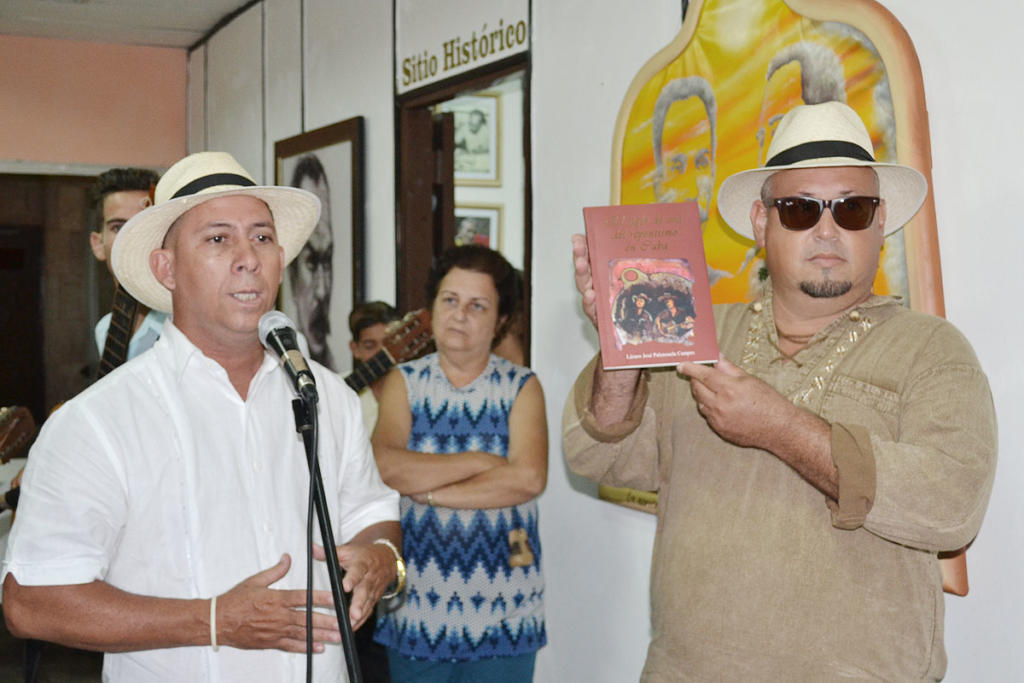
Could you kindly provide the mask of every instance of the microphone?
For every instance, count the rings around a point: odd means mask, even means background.
[[[258,326],[259,338],[265,347],[279,356],[282,364],[292,381],[297,394],[306,401],[316,403],[318,396],[314,378],[299,348],[295,327],[292,321],[280,311],[271,310],[261,316]]]

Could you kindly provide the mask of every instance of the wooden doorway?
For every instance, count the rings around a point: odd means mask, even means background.
[[[433,260],[457,241],[457,213],[462,221],[476,212],[490,229],[480,241],[500,251],[523,273],[523,314],[519,335],[527,363],[529,358],[532,239],[528,54],[524,54],[401,97],[396,102],[396,216],[396,305],[402,312],[429,306],[426,283]],[[457,139],[460,111],[448,105],[475,98],[485,102],[495,99],[486,123],[496,145],[491,174],[460,172],[464,149]],[[501,172],[508,161],[515,161],[511,171]]]
[[[96,262],[89,247],[90,213],[88,190],[96,179],[88,176],[20,174],[0,174],[0,222],[6,265],[2,271],[0,318],[18,321],[5,324],[1,338],[5,354],[0,384],[0,403],[28,405],[39,423],[54,405],[72,397],[91,383],[98,355],[93,338],[93,326],[98,318],[110,308],[113,281],[104,267]]]
[[[22,405],[30,408],[38,425],[46,415],[45,396],[43,380],[43,335],[41,315],[42,251],[42,226],[0,226],[0,288],[4,301],[0,309],[0,327],[4,332],[0,337],[0,358],[6,359],[0,365],[0,406]]]

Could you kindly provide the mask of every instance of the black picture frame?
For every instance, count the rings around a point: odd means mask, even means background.
[[[285,273],[279,300],[280,309],[293,318],[310,345],[310,355],[334,371],[345,374],[352,369],[348,344],[347,318],[353,307],[365,300],[365,274],[364,117],[358,116],[274,142],[275,184],[290,186],[299,181],[326,200],[324,208],[330,236],[329,276],[326,289],[329,303],[317,315],[326,316],[326,328],[321,321],[312,323],[305,311],[317,308],[318,304],[300,306],[292,288],[316,289],[316,284],[299,284],[300,273],[306,267],[311,283],[322,283],[327,250],[317,251],[317,232]],[[326,181],[324,186],[316,187],[309,169],[318,167]],[[337,277],[348,269],[351,278]]]

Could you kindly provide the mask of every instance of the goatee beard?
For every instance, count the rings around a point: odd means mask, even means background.
[[[802,281],[800,284],[801,291],[813,298],[834,298],[842,296],[851,290],[852,286],[852,281],[845,281],[823,280],[821,281]]]

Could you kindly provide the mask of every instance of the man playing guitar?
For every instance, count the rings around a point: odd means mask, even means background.
[[[160,178],[150,170],[135,168],[113,168],[99,175],[90,193],[96,215],[101,220],[90,235],[90,245],[97,260],[105,263],[112,274],[110,255],[119,230],[129,219],[151,204],[150,190]],[[167,314],[151,310],[139,304],[125,291],[116,286],[112,312],[101,318],[95,329],[97,347],[101,355],[98,378],[124,362],[152,346],[158,337]]]
[[[665,308],[656,316],[655,323],[660,336],[681,339],[688,337],[692,332],[695,313],[691,298],[681,294],[666,293],[659,296],[659,301],[663,302]],[[682,301],[682,306],[678,305],[678,301]]]

